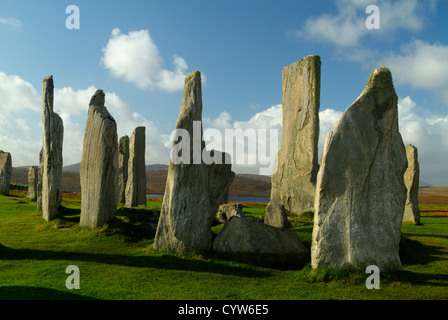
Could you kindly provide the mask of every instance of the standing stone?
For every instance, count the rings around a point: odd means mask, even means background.
[[[288,219],[284,206],[280,204],[270,201],[272,202],[269,202],[266,208],[266,212],[264,220],[264,223],[275,227],[287,229],[285,228],[291,228],[292,226]]]
[[[172,249],[176,252],[183,252],[195,250],[208,250],[212,244],[212,235],[211,226],[214,219],[214,214],[212,214],[209,196],[209,169],[207,165],[197,159],[198,152],[202,153],[205,147],[202,137],[202,124],[196,133],[199,137],[193,135],[194,122],[199,123],[202,119],[202,106],[201,75],[199,71],[195,71],[186,77],[184,91],[179,114],[175,128],[177,132],[187,133],[197,144],[200,149],[195,151],[194,143],[187,144],[188,150],[181,150],[184,160],[177,164],[173,163],[173,156],[176,142],[173,143],[164,197],[153,249],[158,250]]]
[[[300,214],[305,211],[312,211],[314,207],[315,186],[318,169],[319,110],[320,106],[320,79],[321,61],[319,56],[313,54],[284,68],[282,74],[283,89],[282,106],[283,116],[282,139],[281,147],[277,155],[278,167],[272,176],[271,201],[284,205],[286,209],[295,214]]]
[[[129,138],[126,134],[125,136],[121,137],[119,141],[118,162],[119,169],[118,182],[118,202],[125,202],[126,200],[125,194],[128,177],[128,172],[129,150]]]
[[[213,162],[213,163],[209,165],[209,192],[211,211],[212,215],[214,215],[218,212],[220,205],[228,203],[228,197],[229,189],[235,177],[235,173],[231,169],[231,165],[230,154],[214,150],[210,150],[210,154],[212,158],[217,157],[222,160],[218,163]]]
[[[43,106],[43,112],[42,116],[43,128],[42,167],[42,208],[43,218],[47,221],[54,219],[58,213],[58,209],[61,204],[62,196],[62,167],[63,161],[62,157],[63,135],[63,121],[53,110],[54,86],[52,76],[48,76],[43,81],[43,90],[42,94]]]
[[[36,201],[37,199],[38,187],[39,171],[39,167],[37,166],[32,166],[28,168],[28,189],[27,198],[31,199],[32,201]]]
[[[146,206],[146,177],[145,154],[145,148],[146,144],[145,139],[145,135],[146,127],[137,127],[131,136],[129,142],[129,149],[128,172],[125,195],[125,202],[126,207]]]
[[[9,152],[5,152],[1,150],[0,151],[0,194],[5,195],[9,195],[10,193],[10,181],[12,169],[12,162],[11,155]]]
[[[415,224],[420,224],[420,213],[418,205],[418,199],[419,177],[419,172],[418,151],[416,147],[412,145],[408,145],[406,148],[406,153],[407,157],[408,165],[407,169],[404,175],[404,180],[407,190],[407,196],[404,214],[403,218],[403,222],[407,222]]]
[[[43,162],[43,149],[41,149],[39,156],[38,178],[37,185],[37,212],[42,213],[42,182]]]
[[[377,265],[382,272],[402,269],[399,253],[400,232],[406,197],[406,189],[403,177],[407,164],[405,149],[398,126],[397,96],[393,85],[392,76],[388,68],[382,67],[372,71],[365,89],[357,99],[344,113],[332,132],[327,134],[320,168],[317,180],[314,223],[311,255],[313,268],[327,267],[365,270],[368,265]]]
[[[80,174],[81,191],[82,195],[80,226],[85,227],[94,228],[99,227],[110,221],[115,215],[117,208],[118,159],[118,147],[117,124],[104,105],[104,94],[102,90],[97,90],[91,100],[89,107],[87,123],[85,129]]]

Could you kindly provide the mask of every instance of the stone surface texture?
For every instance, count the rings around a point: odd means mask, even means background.
[[[416,147],[412,145],[408,145],[406,148],[406,153],[407,157],[408,165],[407,169],[404,175],[404,179],[407,190],[407,195],[405,209],[403,217],[403,222],[418,224],[420,223],[420,211],[418,205],[419,172],[420,172],[418,157],[418,151]]]
[[[275,227],[282,228],[289,228],[292,226],[288,219],[284,206],[281,204],[276,203],[271,201],[272,202],[269,202],[266,208],[266,212],[264,220],[264,223]]]
[[[119,141],[118,166],[119,165],[118,188],[118,202],[125,202],[126,198],[125,194],[128,177],[128,172],[129,150],[129,138],[126,134],[125,136],[121,137]]]
[[[317,180],[314,223],[311,255],[313,268],[325,267],[364,270],[369,265],[377,265],[382,272],[402,269],[399,252],[400,233],[406,197],[406,189],[403,176],[407,166],[406,152],[398,126],[397,96],[394,87],[391,73],[387,67],[381,67],[372,71],[364,91],[344,113],[332,132],[327,134],[321,164]]]
[[[125,194],[125,203],[126,207],[146,206],[146,171],[145,160],[146,138],[146,127],[137,127],[133,132],[129,140],[129,149],[128,172]]]
[[[59,115],[53,111],[54,88],[53,77],[48,75],[43,81],[43,90],[42,94],[43,106],[42,118],[43,128],[43,141],[41,162],[42,188],[41,195],[42,197],[41,202],[43,218],[47,221],[54,219],[58,215],[58,210],[62,200],[62,173],[63,159],[62,155],[63,141],[63,122]]]
[[[310,261],[310,253],[308,249],[299,239],[295,231],[273,227],[264,223],[248,218],[233,217],[225,223],[223,229],[216,237],[213,244],[213,251],[227,258],[247,263],[258,264],[269,267],[298,269]]]
[[[12,170],[12,158],[10,153],[0,150],[0,194],[7,195],[11,194],[10,193],[10,182]]]
[[[39,173],[39,167],[37,166],[30,166],[28,169],[28,187],[27,198],[32,199],[30,200],[35,201],[37,200]]]
[[[313,54],[284,68],[282,74],[283,92],[282,101],[283,121],[281,146],[277,156],[277,170],[272,173],[271,201],[283,204],[288,211],[298,215],[305,211],[312,211],[314,207],[315,186],[318,169],[319,110],[320,106],[320,85],[321,61],[319,56]]]
[[[211,226],[214,220],[209,197],[209,168],[204,162],[194,163],[193,154],[193,143],[190,142],[189,163],[183,162],[176,164],[170,161],[164,197],[158,226],[154,243],[154,249],[159,250],[170,249],[176,252],[186,252],[196,250],[207,250],[211,248],[212,242],[212,235]],[[202,99],[201,76],[200,71],[194,71],[185,78],[185,85],[179,115],[175,126],[175,130],[186,130],[192,138],[193,136],[194,121],[202,121]],[[205,142],[201,142],[199,153],[205,148]],[[177,143],[173,141],[173,148]],[[200,133],[202,138],[202,125]]]
[[[105,96],[102,90],[97,90],[92,98],[89,106],[87,123],[85,129],[80,174],[81,190],[82,194],[80,226],[82,227],[95,228],[100,227],[109,222],[114,216],[117,210],[118,194],[117,190],[118,184],[118,148],[117,125],[114,119],[110,114],[105,106]]]

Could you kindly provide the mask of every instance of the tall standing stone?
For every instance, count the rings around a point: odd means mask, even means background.
[[[10,193],[10,181],[12,170],[12,162],[11,155],[9,152],[5,152],[1,150],[0,151],[0,194],[7,195],[11,194]]]
[[[408,165],[407,169],[404,175],[404,180],[407,190],[407,195],[405,209],[403,217],[403,222],[407,222],[415,224],[420,224],[420,213],[418,205],[419,172],[418,151],[416,147],[412,145],[408,145],[406,148],[406,153],[407,157]]]
[[[128,172],[129,150],[129,138],[126,134],[125,136],[121,137],[119,141],[118,162],[119,169],[118,182],[118,202],[125,202],[126,200],[125,194],[128,177]]]
[[[39,171],[39,167],[37,166],[30,166],[28,169],[28,189],[27,198],[31,199],[32,201],[36,201],[37,199],[38,187]]]
[[[312,211],[314,207],[315,186],[318,169],[319,110],[320,106],[320,79],[321,61],[319,56],[313,54],[284,68],[282,74],[283,93],[282,100],[283,122],[281,147],[277,155],[278,167],[272,176],[271,201],[284,205],[287,210],[296,214],[300,214],[305,211]]]
[[[406,197],[406,189],[403,177],[407,164],[405,148],[398,127],[397,96],[393,85],[392,76],[388,68],[382,67],[372,71],[364,91],[344,113],[332,132],[328,133],[325,143],[321,164],[317,180],[314,223],[312,238],[312,267],[352,268],[364,270],[369,265],[377,265],[382,272],[402,269],[399,252],[400,233]]]
[[[126,207],[146,206],[146,177],[145,154],[146,139],[145,136],[146,127],[137,127],[132,134],[129,140],[129,149],[128,172],[125,195],[125,203]]]
[[[80,226],[85,227],[94,228],[99,227],[110,221],[114,217],[117,207],[118,159],[118,147],[117,124],[104,105],[104,94],[102,90],[97,90],[91,100],[89,107],[87,123],[85,129],[80,174],[81,189],[82,195]]]
[[[47,221],[54,219],[58,213],[58,209],[61,204],[62,196],[62,167],[63,161],[62,157],[63,135],[63,122],[59,115],[53,111],[54,85],[52,76],[48,76],[43,81],[43,90],[42,94],[43,106],[42,120],[43,124],[43,136],[42,159],[41,167],[42,173],[42,208],[43,218]]]
[[[202,106],[201,75],[199,71],[195,71],[186,77],[184,91],[179,114],[175,127],[176,132],[185,133],[181,140],[191,137],[197,144],[189,142],[186,149],[181,150],[184,161],[173,163],[173,155],[175,151],[175,141],[173,144],[163,202],[154,244],[154,249],[159,250],[170,249],[177,251],[208,250],[212,244],[212,235],[211,226],[214,219],[211,209],[209,195],[209,169],[207,165],[197,159],[201,154],[205,147],[202,137],[202,125],[193,134],[193,129],[202,119]]]
[[[210,200],[211,212],[214,216],[218,212],[220,205],[228,203],[228,197],[229,189],[235,177],[235,173],[231,169],[231,162],[230,155],[226,153],[215,150],[211,150],[210,153],[212,158],[216,158],[220,159],[219,163],[212,162],[209,166],[209,194]]]

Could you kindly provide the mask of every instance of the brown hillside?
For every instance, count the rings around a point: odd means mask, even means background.
[[[271,181],[270,177],[248,174],[237,174],[229,191],[229,196],[245,196],[268,197],[270,196]],[[161,169],[157,170],[146,170],[147,182],[147,194],[163,195],[165,187],[168,169]],[[79,178],[79,172],[70,172],[64,171],[62,178],[62,187],[64,192],[72,192],[79,193],[81,192]],[[11,184],[27,185],[27,176],[28,168],[24,167],[12,168]]]

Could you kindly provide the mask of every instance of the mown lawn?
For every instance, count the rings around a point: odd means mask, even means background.
[[[0,279],[0,299],[62,299],[191,300],[240,300],[353,299],[448,299],[448,219],[441,217],[422,217],[422,226],[404,225],[402,247],[404,270],[391,274],[381,274],[380,290],[368,290],[364,284],[368,274],[325,270],[314,271],[308,263],[302,270],[279,270],[221,260],[212,254],[196,253],[180,255],[169,252],[159,252],[152,250],[153,230],[149,223],[154,212],[160,210],[161,200],[149,199],[147,208],[130,210],[120,208],[113,223],[102,228],[91,230],[79,227],[80,200],[78,195],[64,194],[62,215],[50,223],[45,222],[36,211],[36,204],[24,198],[24,192],[17,192],[8,197],[0,196]],[[311,245],[312,215],[306,215],[300,219],[292,217],[293,228],[306,245]],[[77,265],[80,271],[80,290],[66,288],[66,280],[69,275],[65,271],[68,265]],[[247,204],[243,211],[257,219],[264,215],[264,204]],[[219,227],[213,230],[219,233]]]

